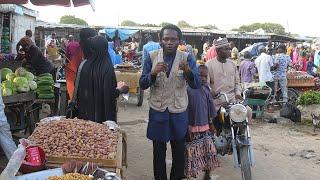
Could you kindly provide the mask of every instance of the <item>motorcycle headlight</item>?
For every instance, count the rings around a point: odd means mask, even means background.
[[[241,104],[235,104],[237,105],[233,105],[230,110],[230,118],[235,122],[242,122],[246,120],[247,114],[247,110],[245,106]]]

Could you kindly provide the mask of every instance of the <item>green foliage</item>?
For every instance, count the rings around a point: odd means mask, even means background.
[[[147,24],[142,24],[139,26],[148,27],[159,27],[159,26],[155,24],[145,23]]]
[[[87,26],[88,24],[85,20],[78,18],[72,15],[65,15],[60,18],[60,23],[65,24],[72,24],[83,25]]]
[[[161,22],[159,26],[162,27],[166,26],[167,25],[171,24],[173,23],[166,22],[162,22],[162,24]]]
[[[121,22],[121,26],[139,26],[139,24],[133,21],[129,20],[125,20]]]
[[[320,104],[320,92],[314,91],[307,91],[309,92],[305,92],[301,95],[299,97],[296,103],[298,105],[307,105],[316,104]]]
[[[181,28],[188,28],[192,27],[190,24],[183,20],[182,21],[178,21],[177,26]]]
[[[247,25],[243,25],[236,29],[232,29],[232,30],[237,31],[248,32],[252,32],[258,29],[262,29],[266,31],[268,33],[273,33],[283,35],[287,33],[285,33],[285,29],[281,24],[273,23],[252,23],[254,24]]]

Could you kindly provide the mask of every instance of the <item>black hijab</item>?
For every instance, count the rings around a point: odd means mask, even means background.
[[[79,118],[90,120],[100,123],[109,120],[116,121],[116,98],[118,95],[116,89],[117,83],[115,74],[112,62],[107,51],[108,45],[108,41],[104,37],[100,36],[94,36],[96,37],[89,38],[84,45],[87,49],[88,54],[87,55],[88,58],[82,69],[81,74],[79,85],[78,99],[79,105]]]
[[[91,28],[84,28],[80,30],[80,41],[79,43],[83,51],[84,57],[85,59],[89,59],[88,58],[90,54],[90,51],[91,45],[89,40],[88,39],[97,35],[97,34],[96,30],[95,30]]]

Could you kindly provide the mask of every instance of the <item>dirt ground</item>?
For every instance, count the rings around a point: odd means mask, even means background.
[[[320,129],[314,134],[311,127],[304,126],[291,123],[289,120],[279,119],[278,124],[271,124],[261,120],[255,120],[251,128],[252,137],[255,154],[256,163],[252,170],[254,180],[318,180],[320,171]],[[124,173],[128,180],[153,180],[152,155],[152,142],[146,138],[146,133],[148,118],[148,103],[146,98],[142,107],[135,106],[136,98],[132,97],[125,103],[121,102],[119,106],[118,121],[122,128],[126,131],[128,139],[128,166]],[[212,180],[234,180],[241,179],[240,170],[233,167],[233,163],[232,156],[218,157],[222,167],[217,168],[212,174]],[[171,154],[169,144],[168,147],[167,157],[168,175],[171,167]],[[0,165],[7,163],[2,155]]]
[[[268,123],[262,120],[255,120],[251,128],[252,137],[255,155],[256,163],[252,169],[253,175],[253,179],[260,180],[318,180],[320,176],[320,130],[313,134],[313,128],[291,123],[289,120],[279,118],[277,124]],[[126,132],[128,136],[128,167],[125,172],[128,180],[149,180],[153,179],[152,159],[152,142],[146,138],[146,133],[148,118],[148,103],[146,99],[142,107],[135,106],[135,98],[131,98],[125,106],[122,104],[119,109],[119,116],[118,120],[120,125]],[[218,168],[213,172],[212,179],[223,180],[234,180],[241,179],[240,170],[233,167],[233,163],[232,156],[220,156],[221,167]],[[167,160],[168,170],[168,175],[170,171],[171,152],[168,144]]]

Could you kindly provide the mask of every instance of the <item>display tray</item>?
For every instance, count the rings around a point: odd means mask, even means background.
[[[117,150],[115,159],[100,159],[81,157],[61,157],[47,156],[47,161],[46,165],[49,167],[59,167],[66,162],[69,162],[70,160],[74,160],[86,162],[91,162],[96,163],[99,167],[106,168],[122,168],[122,134],[120,133],[118,133],[118,137]]]
[[[288,87],[314,87],[315,85],[315,83],[313,79],[307,79],[309,80],[301,79],[303,80],[297,79],[288,79]]]

